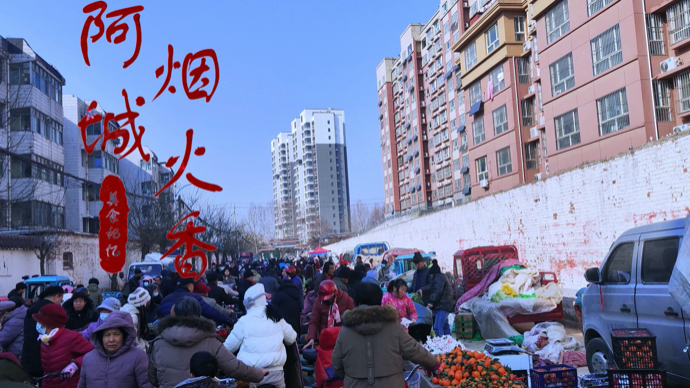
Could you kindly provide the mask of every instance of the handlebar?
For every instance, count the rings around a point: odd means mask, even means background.
[[[61,375],[61,372],[53,372],[37,378],[34,379],[38,382],[50,377],[57,377]]]

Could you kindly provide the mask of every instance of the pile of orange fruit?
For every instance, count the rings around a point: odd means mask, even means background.
[[[439,371],[439,377],[432,378],[432,383],[442,386],[480,388],[524,388],[521,384],[512,381],[515,376],[510,373],[510,369],[503,366],[496,360],[492,359],[482,352],[462,350],[459,346],[448,353],[437,355],[437,359],[441,363]]]

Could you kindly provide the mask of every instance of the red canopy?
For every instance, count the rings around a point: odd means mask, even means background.
[[[310,256],[324,254],[332,251],[324,249],[323,248],[319,246],[314,251],[310,252],[309,253]]]

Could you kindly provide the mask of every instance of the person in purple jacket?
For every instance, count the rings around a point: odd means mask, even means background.
[[[97,308],[99,315],[98,320],[89,324],[87,328],[81,332],[84,338],[90,341],[92,335],[95,330],[113,311],[120,311],[121,305],[118,299],[110,297],[105,299]]]
[[[135,346],[136,333],[130,314],[122,311],[114,311],[94,330],[91,340],[94,349],[85,355],[82,362],[80,379],[77,388],[153,388],[148,378],[148,367],[149,361],[145,352]]]

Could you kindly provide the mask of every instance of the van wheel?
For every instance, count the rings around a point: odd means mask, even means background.
[[[601,338],[595,338],[590,340],[586,346],[586,355],[588,368],[591,373],[606,373],[607,370],[614,362],[612,354],[606,342]]]

